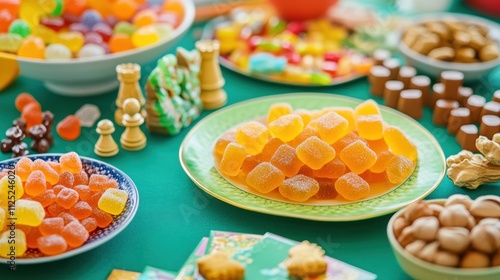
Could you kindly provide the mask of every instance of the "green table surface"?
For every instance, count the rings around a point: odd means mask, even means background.
[[[0,279],[105,279],[114,268],[141,272],[147,265],[177,272],[201,238],[209,235],[211,230],[234,231],[260,234],[270,232],[296,240],[309,240],[323,247],[328,255],[376,274],[379,279],[409,279],[395,259],[386,236],[386,227],[391,215],[353,222],[321,222],[275,216],[252,212],[229,205],[206,194],[193,183],[184,172],[178,160],[179,147],[189,128],[183,130],[179,135],[171,137],[150,134],[143,128],[148,138],[147,148],[137,152],[131,152],[121,149],[117,156],[104,159],[97,157],[93,152],[93,147],[98,138],[95,128],[83,128],[80,138],[72,142],[64,141],[55,134],[55,144],[49,152],[60,153],[74,151],[83,156],[98,158],[122,170],[130,176],[137,186],[140,196],[140,206],[134,219],[119,235],[101,246],[82,254],[59,261],[34,265],[18,265],[16,273],[9,271],[5,263],[0,264]],[[98,96],[78,98],[60,96],[48,91],[40,81],[19,77],[12,85],[0,93],[0,132],[5,131],[19,114],[14,105],[15,96],[21,92],[29,92],[35,96],[44,109],[54,112],[56,123],[68,115],[74,113],[84,104],[90,103],[99,106],[103,118],[112,119],[117,90]],[[257,81],[222,68],[226,83],[224,87],[228,94],[228,105],[257,97],[294,92],[319,92],[343,95],[363,99],[369,98],[367,78],[334,87],[310,88],[281,85]],[[426,198],[445,198],[456,193],[467,194],[474,198],[486,194],[500,194],[499,183],[486,185],[475,191],[470,191],[457,187],[445,176],[441,185]],[[442,146],[446,157],[461,151],[454,137],[446,132],[446,128],[433,126],[431,110],[425,109],[424,116],[419,122],[434,135]],[[197,23],[181,40],[178,45],[191,49],[203,25]],[[470,85],[481,94],[490,95],[496,88],[486,81]],[[455,3],[451,10],[456,12],[471,13],[470,9],[461,3]],[[145,79],[155,65],[151,64],[142,68],[141,86],[145,85]],[[113,138],[118,139],[124,128],[118,127]],[[11,154],[0,154],[0,160],[8,159]],[[198,121],[212,112],[206,110]]]

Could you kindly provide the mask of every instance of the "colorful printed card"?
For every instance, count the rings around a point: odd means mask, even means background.
[[[255,245],[251,251],[249,264],[246,266],[245,279],[250,280],[256,279],[263,280],[276,280],[281,279],[285,280],[289,279],[287,271],[284,262],[287,258],[289,249],[294,246],[297,242],[270,233],[266,233],[260,242]],[[323,277],[315,277],[314,280],[368,280],[376,279],[376,275],[373,274],[327,256],[328,268],[326,275]],[[304,280],[313,280],[312,278]]]
[[[196,247],[183,266],[179,272],[175,280],[192,280],[200,278],[197,271],[197,260],[204,255],[207,247],[208,241],[208,237],[204,237],[199,243]]]
[[[236,259],[238,259],[233,256],[239,255],[241,251],[251,250],[257,242],[258,243],[262,239],[262,235],[242,233],[233,232],[217,231],[211,231],[210,237],[207,248],[206,253],[207,254],[214,252],[223,252]]]
[[[148,266],[146,266],[139,279],[137,280],[174,280],[176,276],[173,272],[168,271]]]

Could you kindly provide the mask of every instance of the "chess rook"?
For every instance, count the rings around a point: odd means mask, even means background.
[[[133,98],[137,99],[140,103],[141,109],[145,104],[146,102],[139,84],[139,81],[141,73],[141,69],[140,65],[131,63],[121,64],[116,67],[117,77],[120,82],[119,92],[115,103],[118,109],[115,112],[115,122],[119,125],[123,126],[122,122],[123,112],[123,105],[124,101],[128,98]],[[146,117],[146,111],[142,109],[141,113],[144,118]]]
[[[199,77],[201,90],[201,100],[205,109],[214,109],[222,107],[227,101],[227,94],[222,88],[225,83],[224,79],[221,73],[220,67],[218,63],[219,49],[219,42],[215,40],[204,40],[196,42],[196,47],[201,56],[201,61]]]

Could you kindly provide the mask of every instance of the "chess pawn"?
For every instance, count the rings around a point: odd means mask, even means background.
[[[98,140],[95,145],[94,150],[95,154],[102,157],[109,157],[113,156],[117,154],[119,150],[117,143],[113,140],[112,134],[115,130],[113,123],[107,119],[102,119],[97,125],[97,132],[100,136]]]
[[[196,47],[201,56],[201,62],[199,76],[201,92],[200,96],[204,109],[215,109],[223,106],[227,101],[227,94],[222,88],[225,84],[218,61],[219,53],[219,42],[215,40],[204,40],[196,42]]]
[[[119,125],[123,126],[122,122],[123,114],[123,105],[124,101],[128,98],[133,98],[137,99],[140,103],[141,108],[145,105],[146,101],[143,95],[139,82],[140,77],[141,73],[141,69],[140,65],[131,63],[121,64],[116,67],[117,77],[120,82],[118,96],[115,103],[118,109],[115,112],[115,122]],[[148,115],[145,110],[141,110],[141,113],[144,118]]]
[[[134,151],[142,149],[146,146],[146,138],[145,134],[141,131],[140,127],[144,122],[144,117],[140,114],[141,106],[138,100],[131,98],[127,98],[123,104],[123,109],[124,113],[122,121],[123,125],[126,127],[125,130],[121,136],[120,141],[123,148],[127,150]]]

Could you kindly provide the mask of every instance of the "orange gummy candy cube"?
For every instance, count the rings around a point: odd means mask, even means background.
[[[354,112],[354,119],[356,120],[359,116],[366,115],[374,115],[372,114],[380,115],[380,110],[378,105],[374,100],[370,99],[361,103],[355,107]]]
[[[336,179],[343,175],[346,171],[346,165],[338,158],[336,158],[325,164],[322,168],[313,171],[314,176],[316,177],[323,178]]]
[[[302,119],[304,126],[307,126],[309,123],[313,118],[312,114],[309,110],[299,109],[293,112],[293,113],[300,116]]]
[[[387,144],[383,138],[375,140],[366,140],[368,147],[378,154],[385,151],[389,151],[387,150],[389,149]]]
[[[60,157],[60,162],[62,166],[62,171],[68,171],[74,174],[79,172],[82,171],[82,163],[77,153],[75,152],[70,152],[65,154]]]
[[[65,171],[60,174],[59,175],[59,180],[57,183],[58,185],[62,185],[69,188],[73,187],[74,183],[74,175],[71,173],[67,171]]]
[[[328,143],[328,144],[332,144],[346,135],[348,131],[349,124],[347,120],[338,114],[334,112],[329,112],[324,115],[316,119],[316,129],[321,139]]]
[[[288,145],[293,146],[291,147],[296,147],[311,136],[315,136],[319,137],[319,135],[317,131],[314,127],[310,126],[306,126],[299,135],[289,142],[288,141]]]
[[[403,182],[412,174],[414,166],[413,161],[412,161],[405,157],[400,155],[395,155],[389,162],[387,166],[386,171],[387,177],[390,182],[394,184],[399,184]]]
[[[16,175],[17,175],[21,178],[22,182],[25,182],[30,174],[31,174],[31,167],[33,162],[30,158],[26,157],[23,157],[16,163],[15,168]]]
[[[241,171],[245,174],[247,174],[256,167],[256,166],[262,162],[264,162],[257,156],[247,156],[242,164],[241,169]]]
[[[228,176],[237,176],[240,171],[242,165],[247,156],[247,149],[243,146],[237,143],[231,143],[227,145],[225,150],[219,166],[221,172]]]
[[[342,151],[345,147],[358,140],[365,142],[366,141],[359,136],[359,135],[354,132],[349,132],[343,137],[337,141],[331,146],[337,151]]]
[[[329,112],[334,112],[346,119],[348,122],[348,131],[350,132],[354,130],[355,128],[354,109],[349,107],[330,107],[325,109],[322,111]]]
[[[73,247],[79,247],[88,239],[89,235],[88,231],[87,231],[83,225],[82,225],[77,221],[73,221],[66,225],[61,232],[61,236],[66,240],[67,244]]]
[[[394,156],[394,154],[392,152],[388,151],[383,151],[385,152],[378,153],[377,156],[377,160],[373,166],[369,168],[370,171],[376,173],[381,173],[385,171],[389,162]]]
[[[418,155],[418,151],[416,146],[411,142],[401,130],[395,127],[391,126],[384,129],[383,137],[388,146],[395,155],[401,155],[413,161],[417,159]]]
[[[262,193],[268,193],[272,191],[278,187],[284,180],[285,176],[282,171],[270,163],[268,162],[263,162],[258,165],[251,171],[247,174],[246,181],[247,185]]]
[[[319,190],[316,196],[319,199],[335,199],[338,195],[338,193],[335,188],[335,181],[327,179],[323,179],[321,178],[317,180],[319,184]]]
[[[31,196],[37,196],[43,193],[46,189],[46,181],[44,173],[42,171],[36,170],[31,173],[28,177],[24,185],[24,189],[25,193]]]
[[[296,149],[288,145],[284,144],[278,148],[276,152],[273,156],[270,161],[271,164],[278,168],[284,173],[286,177],[291,177],[296,175],[301,167],[304,165],[298,158],[296,154]]]
[[[54,203],[55,201],[56,196],[53,189],[47,189],[42,193],[37,196],[33,197],[32,199],[39,202],[44,207],[46,207]]]
[[[95,218],[91,217],[88,217],[80,221],[81,223],[86,229],[89,233],[93,231],[97,228],[97,222]]]
[[[229,143],[233,143],[237,141],[236,140],[235,138],[236,132],[234,131],[229,131],[219,137],[215,143],[214,149],[215,153],[221,155],[223,154],[226,147]]]
[[[293,114],[289,114],[280,117],[268,124],[270,134],[274,137],[278,138],[285,142],[291,141],[301,133],[304,128],[304,125],[301,117],[297,115]]]
[[[31,167],[33,171],[38,170],[42,172],[44,174],[46,181],[53,185],[57,183],[59,180],[59,175],[53,168],[48,165],[48,163],[40,159],[36,159],[33,163]]]
[[[267,142],[269,133],[268,128],[263,124],[256,121],[252,121],[239,126],[236,130],[235,138],[237,143],[243,146],[247,149],[248,154],[253,155],[259,154],[262,150]]]
[[[296,149],[297,156],[301,161],[312,169],[317,170],[323,167],[327,163],[335,158],[336,153],[334,148],[329,145],[326,142],[315,136],[312,136],[300,144]]]
[[[377,160],[377,156],[375,152],[370,149],[366,144],[359,140],[358,140],[344,148],[340,153],[340,158],[352,172],[358,174],[362,173],[371,167],[375,164]]]
[[[281,145],[285,144],[283,141],[278,138],[271,138],[266,144],[263,149],[261,153],[256,156],[262,161],[269,161],[276,151]]]
[[[48,218],[45,218],[42,222],[39,227],[39,229],[42,235],[59,234],[64,227],[64,219],[61,217],[52,217]]]
[[[48,255],[57,255],[62,253],[66,251],[67,249],[67,243],[65,239],[61,236],[58,234],[52,234],[50,235],[42,236],[37,239],[38,248],[43,254]]]
[[[276,103],[272,105],[271,105],[268,111],[267,124],[268,124],[281,117],[292,113],[293,109],[291,105],[287,103]]]
[[[364,198],[368,196],[370,192],[370,185],[362,178],[353,172],[349,172],[339,178],[335,183],[335,188],[338,193],[339,194],[346,199],[352,201],[358,200]]]
[[[290,200],[298,202],[303,202],[307,200],[318,193],[319,189],[319,183],[315,180],[309,177],[300,174],[293,177],[287,179],[283,181],[279,187],[279,191],[282,196]]]
[[[382,119],[380,115],[360,115],[356,120],[356,126],[359,136],[364,139],[369,140],[375,140],[383,138],[383,123]]]

